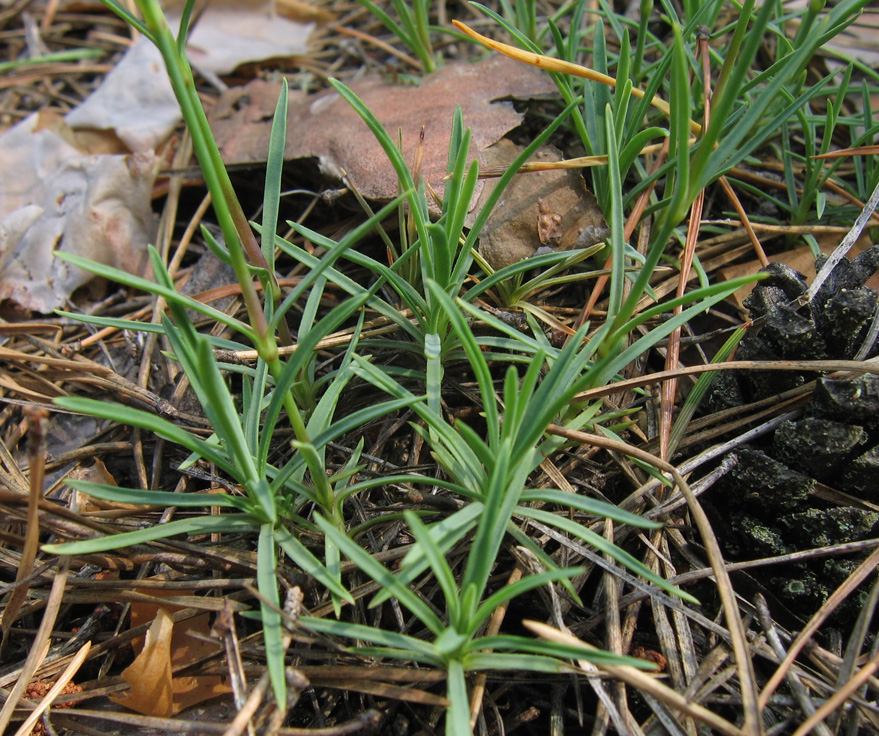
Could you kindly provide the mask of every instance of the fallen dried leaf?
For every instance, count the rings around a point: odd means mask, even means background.
[[[315,23],[319,24],[328,22],[335,19],[335,14],[325,8],[318,7],[305,0],[276,0],[277,12],[292,21],[303,23]]]
[[[165,610],[160,608],[147,634],[143,649],[132,664],[123,671],[122,676],[130,685],[130,690],[120,696],[109,696],[112,701],[143,714],[160,717],[168,717],[174,714],[171,666],[171,636],[173,629],[173,621]]]
[[[153,154],[111,155],[84,155],[52,129],[40,127],[40,115],[34,114],[0,136],[0,158],[4,163],[0,176],[0,299],[11,299],[26,309],[46,313],[64,305],[74,291],[92,279],[91,275],[54,257],[56,251],[74,253],[134,273],[143,274],[147,268],[146,245],[154,238],[156,223],[150,204],[151,190],[159,162]]]
[[[505,98],[534,98],[555,95],[555,86],[541,73],[499,56],[474,64],[450,64],[425,77],[419,86],[404,86],[376,77],[365,77],[349,85],[396,140],[398,130],[402,130],[403,152],[407,160],[413,161],[420,134],[424,131],[422,176],[439,194],[443,191],[452,118],[456,105],[461,105],[465,125],[472,130],[471,152],[474,156],[520,124],[522,117],[509,102],[492,102]],[[323,174],[339,180],[343,172],[366,199],[389,200],[398,195],[398,179],[385,154],[365,123],[340,95],[331,90],[312,97],[291,95],[286,159],[317,158]],[[280,86],[257,80],[222,95],[212,114],[211,125],[227,164],[265,161],[272,116]]]
[[[146,715],[168,717],[205,700],[230,692],[230,688],[218,676],[172,676],[173,669],[190,664],[218,651],[220,646],[206,639],[210,634],[209,615],[202,614],[175,626],[167,610],[150,604],[135,603],[132,607],[131,626],[137,626],[155,616],[145,639],[131,642],[135,649],[140,651],[134,662],[121,674],[132,687],[129,692],[111,698],[114,702]],[[170,595],[176,591],[151,590],[153,596]]]
[[[64,118],[72,128],[99,131],[113,131],[132,153],[155,150],[181,121],[182,115],[158,49],[147,38],[140,38],[134,43],[91,95]],[[243,3],[239,0],[213,0],[199,16],[187,39],[187,52],[192,66],[205,74],[227,74],[243,63],[305,54],[314,22],[298,22],[287,18],[307,15],[307,5],[288,0],[279,5],[282,16],[272,14],[270,2]],[[172,28],[179,24],[179,9],[167,13]],[[310,21],[327,20],[326,13],[315,11],[316,15]]]
[[[169,135],[183,118],[158,49],[147,38],[139,38],[123,56],[93,93],[80,105],[64,117],[68,125],[76,129],[111,130],[133,152],[154,151]]]
[[[68,475],[68,479],[79,480],[107,485],[118,486],[112,474],[100,458],[95,458],[92,464],[87,467],[79,465]],[[132,504],[106,501],[83,494],[80,509],[82,513],[92,512],[104,509],[124,509],[131,510],[145,508]]]
[[[187,51],[191,65],[202,72],[211,72],[215,74],[228,74],[244,63],[268,59],[303,55],[307,53],[307,42],[315,24],[296,22],[274,12],[274,4],[265,0],[257,2],[242,2],[238,0],[213,0],[199,17],[187,40]]]

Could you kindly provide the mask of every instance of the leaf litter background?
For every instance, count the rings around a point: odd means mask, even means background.
[[[4,396],[0,503],[15,519],[2,529],[4,581],[18,583],[3,596],[1,683],[7,697],[0,722],[22,721],[78,652],[77,691],[53,696],[53,726],[75,732],[222,732],[235,714],[229,697],[184,713],[176,723],[137,717],[169,718],[198,703],[260,679],[259,630],[237,613],[251,606],[255,556],[247,540],[191,539],[72,562],[30,557],[34,530],[69,533],[127,528],[170,519],[172,514],[66,497],[60,479],[70,473],[102,482],[188,483],[170,469],[182,459],[174,448],[86,418],[53,414],[49,423],[28,406],[84,389],[163,412],[176,405],[179,417],[197,426],[175,368],[140,340],[106,331],[94,335],[51,314],[58,307],[149,320],[150,300],[97,282],[51,257],[60,248],[146,275],[145,244],[165,243],[176,249],[180,287],[235,307],[232,282],[192,236],[192,223],[204,215],[203,193],[157,53],[98,7],[6,1],[0,7],[6,58],[27,58],[84,41],[105,53],[104,59],[19,67],[0,86],[0,296],[3,306],[0,388]],[[397,181],[365,125],[322,81],[330,74],[345,78],[391,131],[400,130],[408,160],[423,134],[425,180],[441,193],[452,111],[459,103],[473,132],[472,154],[488,165],[513,158],[510,131],[520,143],[535,124],[524,112],[554,104],[554,87],[540,73],[496,56],[471,63],[480,51],[463,43],[450,48],[448,63],[418,86],[401,82],[418,70],[364,41],[362,35],[382,32],[363,10],[337,1],[320,7],[283,0],[275,8],[252,3],[212,3],[201,17],[188,51],[203,79],[213,127],[246,201],[259,202],[261,167],[281,72],[293,79],[286,173],[294,195],[287,217],[308,217],[331,233],[361,218],[345,187],[372,201],[387,201],[397,194]],[[296,725],[347,733],[377,725],[384,734],[434,733],[442,702],[435,672],[371,666],[320,642],[295,642],[304,701],[292,713]],[[670,611],[631,592],[619,600],[632,653],[662,663],[679,690],[721,707],[739,700],[720,626],[698,614]],[[604,226],[579,174],[546,173],[519,177],[487,226],[480,250],[495,267],[519,260],[545,244],[571,248],[586,228]],[[870,549],[879,499],[869,482],[858,496],[836,490],[837,464],[805,468],[793,440],[750,451],[742,465],[745,483],[775,481],[785,494],[823,499],[821,519],[810,509],[791,523],[821,527],[845,514],[848,539],[825,534],[825,546],[843,542]],[[608,728],[586,684],[562,680],[545,684],[506,678],[488,683],[488,732],[548,733],[549,723],[566,722],[568,734]],[[780,657],[776,637],[801,627],[823,600],[776,597],[778,587],[816,573],[808,566],[782,568],[785,580],[751,576],[744,562],[734,581],[753,620],[755,657]],[[838,564],[843,593],[854,601],[811,642],[812,671],[794,670],[823,696],[844,682],[854,663],[842,659],[844,639],[859,608],[850,556]],[[621,499],[620,490],[637,469],[586,447],[579,457],[534,480]],[[698,419],[683,444],[682,462],[715,437],[730,437],[739,426],[780,416],[777,391],[756,385],[735,386],[754,403]],[[705,268],[726,279],[759,269],[740,230],[701,244]],[[707,573],[685,517],[669,516],[671,526],[654,542],[693,581]],[[371,450],[388,462],[413,466],[430,461],[412,436],[382,428]],[[614,633],[606,597],[594,573],[594,608],[574,632],[602,644]],[[795,552],[791,540],[768,540],[758,556],[738,528],[726,536],[730,555],[780,557]],[[825,381],[815,405],[845,432],[854,408]],[[442,501],[394,490],[384,499],[365,501],[361,513]],[[375,552],[391,561],[408,540],[390,526],[374,533]],[[28,520],[28,477],[45,462],[47,498]],[[779,246],[770,256],[807,274],[814,269],[807,249]],[[558,293],[545,303],[562,320],[577,314],[585,294]],[[762,357],[798,357],[766,331],[753,353]],[[846,36],[865,63],[876,64],[875,34]],[[643,715],[653,706],[655,733],[668,725],[647,698],[630,691],[628,706]],[[743,320],[742,295],[705,329]],[[116,711],[107,722],[62,714],[70,707]],[[829,253],[847,228],[825,226],[814,231]],[[802,387],[791,387],[782,408],[790,410],[811,400]],[[650,449],[653,430],[634,425],[627,438]],[[797,691],[774,704],[780,721],[789,716]],[[861,707],[864,728],[879,728],[876,708]],[[674,289],[674,277],[660,275],[655,287],[660,296]],[[280,569],[281,577],[315,595],[293,570]],[[271,723],[271,708],[258,702],[254,722]],[[560,603],[541,595],[528,603],[550,611]],[[579,153],[549,147],[541,155],[550,160]],[[764,317],[784,318],[761,294]],[[462,384],[458,413],[473,411]],[[860,396],[875,400],[875,384],[865,380]],[[748,607],[768,597],[772,614]],[[317,597],[306,600],[313,614],[322,612]],[[524,612],[513,610],[506,617],[512,628]],[[868,478],[875,465],[858,457]],[[576,561],[562,539],[559,554]],[[710,586],[697,591],[710,607]],[[811,326],[826,334],[833,322]],[[801,437],[796,425],[785,436]]]

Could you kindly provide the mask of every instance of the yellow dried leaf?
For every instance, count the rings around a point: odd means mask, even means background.
[[[169,717],[175,713],[174,709],[171,664],[171,639],[174,623],[165,609],[160,608],[147,634],[143,649],[131,665],[123,671],[122,676],[130,685],[130,690],[121,696],[111,697],[113,702],[146,715],[161,717]]]
[[[173,677],[173,668],[179,669],[218,652],[222,645],[206,640],[210,633],[210,616],[206,613],[187,620],[175,627],[168,610],[178,610],[174,605],[167,609],[148,603],[136,603],[132,605],[131,626],[135,627],[152,619],[153,623],[144,639],[134,640],[132,644],[138,655],[133,664],[122,673],[131,686],[130,692],[113,700],[119,704],[144,714],[165,717],[176,714],[193,705],[232,691],[222,677],[203,675]],[[140,590],[157,597],[175,594],[173,590]]]

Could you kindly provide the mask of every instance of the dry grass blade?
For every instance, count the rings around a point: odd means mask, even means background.
[[[662,371],[617,382],[601,387],[582,392],[574,398],[579,401],[587,401],[650,384],[686,375],[692,375],[721,370],[778,370],[804,372],[842,372],[879,374],[879,363],[874,359],[866,361],[836,360],[789,360],[767,361],[728,361],[711,364],[682,367],[672,371]]]
[[[765,267],[769,265],[769,260],[756,233],[755,225],[748,216],[738,196],[726,176],[721,176],[718,180],[725,193],[733,205],[738,215],[740,220],[750,239],[761,266]]]
[[[676,296],[683,297],[689,279],[698,239],[705,196],[704,189],[696,196],[691,207],[684,250],[681,259],[680,274]],[[669,460],[669,444],[672,426],[672,416],[677,390],[677,377],[662,382],[660,412],[660,457],[664,460]],[[681,327],[672,332],[668,339],[665,365],[667,373],[679,370]],[[675,316],[682,312],[682,305],[672,310]]]
[[[358,30],[339,25],[335,29],[343,35],[349,36],[369,43],[404,62],[417,71],[423,71],[423,65],[418,60],[376,37]]]
[[[606,570],[602,581],[607,601],[606,612],[607,646],[608,651],[622,655],[625,651],[621,622],[619,602],[621,581]],[[610,718],[621,732],[628,730],[620,726],[627,726],[629,731],[640,730],[633,716],[630,711],[625,688],[622,682],[617,682],[613,693],[616,707],[612,710],[606,707],[598,714],[605,722]],[[605,523],[604,536],[609,543],[614,544],[614,522],[608,519]],[[605,553],[605,557],[609,563],[613,562],[611,556]],[[628,723],[621,722],[624,717]],[[607,725],[603,724],[605,731]]]
[[[380,699],[390,699],[413,703],[430,707],[447,708],[450,704],[448,698],[416,688],[397,686],[387,683],[370,680],[319,678],[312,682],[313,685],[335,689],[347,692],[356,692],[373,696]]]
[[[269,691],[270,679],[267,669],[246,700],[238,706],[238,712],[229,727],[223,732],[223,736],[238,736],[246,730],[251,735],[254,731],[252,721],[253,717]],[[286,703],[275,703],[265,733],[278,733],[289,709],[293,707],[301,694],[309,685],[309,680],[301,671],[288,667],[285,672],[288,686]],[[302,612],[303,594],[298,585],[287,590],[282,613],[288,620],[297,621]],[[281,645],[286,653],[293,639],[292,635],[286,629],[282,636]],[[243,667],[239,672],[230,658],[229,663],[233,676],[238,676],[239,682],[244,679]],[[235,655],[239,647],[233,624],[231,636],[235,637]],[[231,619],[231,609],[226,608],[226,615]],[[236,692],[236,701],[241,695]],[[236,665],[241,666],[240,659]]]
[[[28,457],[30,470],[29,485],[29,494],[24,543],[16,575],[16,587],[5,607],[2,618],[2,641],[0,641],[0,654],[6,645],[10,629],[27,597],[29,586],[27,580],[31,575],[38,550],[40,529],[38,515],[39,505],[43,492],[48,412],[43,408],[31,408],[28,413]]]
[[[871,630],[870,626],[874,618],[879,600],[879,579],[874,581],[866,600],[862,606],[846,646],[842,665],[836,680],[836,687],[839,687],[852,678],[859,655],[871,636]],[[861,709],[850,709],[847,714],[842,709],[830,720],[835,730],[839,730],[839,723],[846,717],[848,730],[854,733],[863,717]],[[871,650],[874,654],[877,650],[877,646],[874,640]]]
[[[782,642],[771,616],[768,606],[764,597],[759,592],[755,598],[755,604],[757,615],[766,635],[767,642],[778,657],[783,660],[786,655]],[[792,667],[787,676],[788,683],[803,712],[811,716],[816,712],[809,695],[797,672]],[[819,722],[813,727],[818,736],[832,736],[830,729],[823,723]]]
[[[39,628],[36,634],[28,656],[15,684],[7,698],[0,713],[0,733],[4,733],[11,720],[14,710],[35,673],[49,650],[51,633],[54,629],[56,619],[64,597],[68,574],[70,558],[63,558],[59,564],[59,569],[53,581],[52,587]]]
[[[879,668],[879,654],[877,654],[836,692],[812,715],[794,732],[793,736],[805,736],[813,731],[815,727],[844,705],[848,698],[864,685]]]
[[[64,331],[59,325],[49,323],[33,322],[11,323],[0,323],[0,335],[28,335],[37,334],[43,332],[50,332],[56,335]]]
[[[626,666],[600,665],[600,669],[617,678],[639,691],[649,694],[666,705],[707,725],[725,736],[743,736],[744,732],[728,721],[700,705],[691,702],[686,698],[654,678],[640,670]],[[537,635],[549,641],[578,646],[588,649],[593,648],[579,639],[540,622],[532,621],[523,621],[523,625]]]
[[[831,159],[848,157],[858,155],[874,155],[879,154],[879,146],[873,145],[871,146],[864,146],[852,148],[846,148],[832,151],[822,154],[818,154],[811,157],[814,159]]]
[[[870,197],[849,232],[832,254],[824,263],[810,285],[806,295],[807,301],[811,302],[815,297],[833,270],[855,244],[879,204],[879,184],[878,182]]]
[[[845,555],[870,549],[879,546],[879,539],[869,539],[856,542],[845,543],[795,552],[789,554],[732,563],[726,565],[727,571],[747,570],[764,566],[790,564],[794,562],[824,557]],[[692,570],[669,579],[676,584],[682,584],[713,575],[713,569],[709,567]]]
[[[615,87],[617,83],[615,78],[580,65],[527,51],[493,40],[478,33],[460,21],[452,20],[458,30],[490,49],[516,60],[552,72],[556,72],[587,79],[607,85]],[[655,95],[651,101],[651,105],[668,115],[670,110],[667,102]],[[694,134],[699,134],[703,127],[691,119],[690,128]],[[646,94],[638,88],[634,88],[630,91],[635,97],[643,98]]]
[[[227,728],[226,724],[214,722],[154,717],[127,713],[81,709],[71,709],[65,715],[96,719],[133,727],[151,729],[160,733],[199,736],[221,736]],[[369,710],[339,725],[320,728],[300,728],[286,727],[277,729],[277,736],[348,736],[356,733],[373,731],[381,720],[380,714],[373,710]]]
[[[607,164],[607,155],[593,155],[555,161],[532,161],[524,163],[519,169],[518,173],[588,168],[594,166],[602,166]],[[480,169],[479,178],[500,178],[507,170],[506,166],[488,166]],[[660,152],[668,144],[663,143],[648,145],[641,149],[639,155],[646,155]],[[694,137],[690,142],[695,143]]]
[[[791,645],[787,655],[769,680],[760,694],[759,702],[761,708],[765,707],[797,657],[830,614],[879,566],[879,549],[875,549],[834,592],[813,616]]]
[[[762,727],[755,675],[749,652],[747,638],[738,608],[734,593],[718,542],[708,519],[686,481],[674,466],[626,443],[583,432],[575,432],[552,424],[548,432],[631,456],[651,464],[664,472],[670,473],[684,497],[701,535],[712,567],[715,573],[719,594],[728,626],[741,684],[745,723],[744,732],[748,734],[762,734]]]
[[[223,641],[229,673],[229,680],[231,685],[236,706],[239,712],[244,708],[246,697],[247,680],[243,665],[237,632],[234,620],[234,610],[229,606],[220,611],[211,629],[211,634]]]

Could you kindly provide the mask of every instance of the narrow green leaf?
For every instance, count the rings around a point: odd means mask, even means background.
[[[510,585],[505,586],[487,598],[478,608],[475,614],[469,623],[468,634],[472,636],[478,629],[498,607],[518,596],[530,590],[558,580],[569,579],[586,571],[582,566],[572,568],[548,570],[542,573],[529,575]]]
[[[208,533],[231,532],[252,532],[256,526],[255,520],[249,514],[228,514],[230,515],[208,516],[178,520],[131,532],[72,542],[43,545],[42,549],[49,554],[81,555],[118,549],[159,540],[179,534],[199,535]]]
[[[101,0],[102,4],[108,8],[133,28],[140,32],[148,39],[155,44],[155,37],[139,18],[134,15],[124,6],[116,0]]]
[[[470,708],[463,663],[457,660],[453,660],[448,663],[447,698],[451,703],[446,713],[446,723],[445,732],[446,736],[461,736],[471,733],[470,724]]]
[[[622,184],[619,165],[618,143],[612,109],[609,104],[604,111],[606,140],[608,161],[607,174],[609,190],[608,195],[610,206],[610,217],[612,264],[606,322],[613,323],[621,309],[624,298],[623,289],[626,263],[625,254],[624,222]]]
[[[246,510],[247,506],[246,499],[221,493],[178,493],[140,490],[68,478],[65,482],[68,486],[95,498],[113,502],[171,507],[225,507]]]
[[[442,665],[430,643],[414,637],[369,626],[342,621],[306,616],[301,616],[299,622],[308,629],[321,633],[328,634],[348,639],[366,641],[391,647],[403,651],[410,651],[414,654],[422,655],[435,664]]]
[[[61,310],[54,310],[57,315],[78,321],[84,323],[97,325],[103,327],[111,327],[119,329],[158,334],[163,334],[164,330],[160,324],[149,322],[142,322],[128,319],[104,317],[68,312]]]
[[[431,537],[444,556],[478,523],[484,509],[482,502],[475,502],[467,505],[450,516],[428,527]],[[409,585],[419,578],[430,567],[430,563],[420,544],[416,542],[401,562],[397,578],[401,585]],[[377,593],[368,605],[372,608],[389,599],[393,595],[385,588]]]
[[[201,439],[182,428],[162,418],[148,412],[118,404],[81,397],[60,397],[53,400],[53,404],[68,410],[101,418],[146,430],[167,440],[178,444],[217,466],[232,477],[237,477],[237,468],[217,446]]]
[[[275,236],[277,227],[286,139],[288,104],[288,86],[286,78],[282,78],[282,85],[273,118],[270,135],[265,182],[262,224],[262,241],[261,246],[264,258],[270,269],[274,269]]]
[[[516,511],[516,515],[528,518],[532,518],[548,526],[554,527],[570,534],[583,541],[600,552],[605,553],[622,565],[664,590],[687,601],[698,605],[698,599],[685,591],[670,583],[666,579],[652,571],[636,558],[617,545],[605,539],[600,535],[579,524],[564,517],[537,509],[519,507]]]
[[[530,654],[481,653],[470,653],[464,659],[464,666],[467,671],[482,671],[491,670],[503,672],[517,672],[521,671],[551,674],[558,674],[575,672],[574,668],[553,657]]]
[[[414,536],[424,552],[433,573],[444,595],[449,618],[449,626],[458,630],[460,621],[460,612],[457,587],[453,573],[446,560],[440,547],[433,538],[431,532],[412,511],[404,511],[404,517]]]
[[[285,529],[276,528],[274,534],[278,544],[290,558],[296,564],[309,576],[316,580],[334,595],[353,605],[355,601],[351,594],[325,566],[321,564],[317,557],[306,548],[295,536]]]
[[[360,570],[384,587],[391,591],[400,603],[407,608],[426,626],[437,636],[446,628],[444,624],[428,605],[407,587],[401,584],[393,574],[338,529],[319,514],[315,514],[314,519],[325,535],[330,536],[333,541],[351,561],[355,563]]]
[[[275,572],[276,562],[272,524],[263,524],[260,528],[257,556],[257,579],[259,591],[264,600],[260,601],[267,665],[274,695],[279,708],[286,708],[285,650],[282,639],[282,623],[278,585]]]
[[[555,489],[532,489],[523,492],[521,498],[523,504],[527,503],[540,502],[548,504],[555,504],[563,507],[576,509],[600,517],[609,518],[618,523],[643,528],[661,528],[661,524],[624,510],[612,504],[588,497]]]
[[[177,38],[178,48],[178,52],[182,57],[186,52],[186,45],[189,33],[191,16],[195,5],[196,0],[186,0],[181,16]]]
[[[55,255],[59,258],[94,274],[129,287],[137,289],[164,297],[169,304],[174,303],[193,310],[233,329],[251,339],[255,337],[251,328],[239,320],[196,300],[181,294],[172,288],[161,286],[154,282],[128,273],[122,270],[111,267],[71,253],[59,251]]]
[[[206,400],[203,408],[210,419],[214,430],[221,439],[228,453],[235,463],[237,472],[234,477],[249,481],[258,479],[254,455],[250,452],[233,398],[220,371],[212,350],[206,340],[200,340],[197,346],[197,373],[202,384]],[[274,522],[276,518],[273,502],[269,507],[263,507],[269,521]]]

